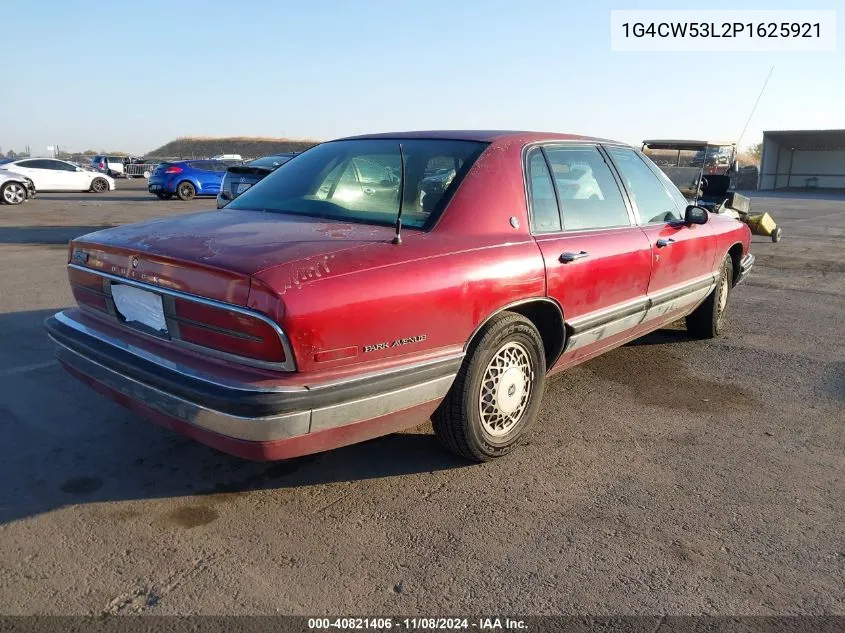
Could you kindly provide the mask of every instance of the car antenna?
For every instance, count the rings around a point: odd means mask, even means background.
[[[400,196],[399,200],[398,211],[395,226],[396,232],[391,244],[398,245],[402,243],[401,234],[401,229],[402,223],[401,219],[403,207],[405,179],[405,164],[402,143],[399,143],[400,165],[400,175],[399,192]]]

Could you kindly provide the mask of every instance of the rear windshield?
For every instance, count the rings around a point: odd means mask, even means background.
[[[256,159],[249,162],[248,165],[260,167],[275,168],[285,163],[290,160],[293,156],[268,156]]]
[[[419,139],[362,139],[328,142],[317,146],[301,154],[283,169],[276,170],[227,206],[231,209],[251,209],[376,224],[394,225],[399,207],[400,190],[404,192],[402,208],[402,225],[423,229],[430,228],[442,212],[463,177],[486,147],[486,143],[467,141]],[[445,164],[453,166],[458,170],[448,186],[442,189],[422,186],[423,180]],[[400,141],[405,165],[405,183],[401,182]]]

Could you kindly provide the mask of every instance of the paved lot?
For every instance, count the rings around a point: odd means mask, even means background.
[[[163,202],[146,195],[141,182],[123,183],[110,194],[46,194],[20,208],[0,208],[0,613],[294,613],[298,614],[623,613],[845,613],[845,325],[845,198],[783,196],[755,199],[755,208],[770,208],[786,234],[780,245],[755,237],[758,265],[749,281],[732,296],[730,330],[716,342],[697,342],[670,328],[569,371],[548,383],[540,420],[529,442],[505,461],[469,467],[440,449],[429,426],[318,456],[270,465],[238,461],[144,422],[70,378],[55,363],[41,320],[72,302],[63,270],[67,239],[100,227],[213,206],[214,201]]]

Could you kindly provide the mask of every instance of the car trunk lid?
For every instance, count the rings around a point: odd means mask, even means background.
[[[389,227],[345,223],[278,213],[224,209],[219,211],[199,213],[111,228],[77,238],[71,242],[70,263],[106,273],[238,305],[247,305],[251,277],[269,268],[315,257],[325,257],[370,243],[389,239],[392,233]]]

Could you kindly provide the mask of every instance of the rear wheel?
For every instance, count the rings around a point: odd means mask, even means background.
[[[92,181],[91,186],[91,191],[95,193],[103,193],[109,190],[109,186],[108,181],[101,177],[97,177]]]
[[[485,325],[472,344],[449,393],[432,417],[435,433],[443,444],[454,453],[469,460],[483,462],[505,455],[518,443],[537,416],[542,396],[546,369],[542,339],[533,324],[523,316],[513,313],[505,312],[494,317]]]
[[[776,243],[780,241],[782,236],[782,230],[780,227],[776,227],[772,233],[771,236],[772,242]]]
[[[714,338],[722,332],[725,326],[725,317],[729,296],[733,283],[733,264],[730,256],[726,256],[722,264],[716,287],[698,308],[685,318],[688,332],[694,337],[704,339]]]
[[[176,194],[180,200],[186,201],[190,200],[194,198],[196,194],[196,190],[192,183],[186,181],[182,181],[177,187]]]
[[[18,182],[11,181],[4,184],[0,190],[0,198],[2,198],[3,203],[9,205],[18,205],[22,203],[26,200],[27,196],[26,188]]]
[[[155,194],[158,198],[164,200],[168,200],[172,198],[173,194],[169,193],[165,193],[159,192]]]

